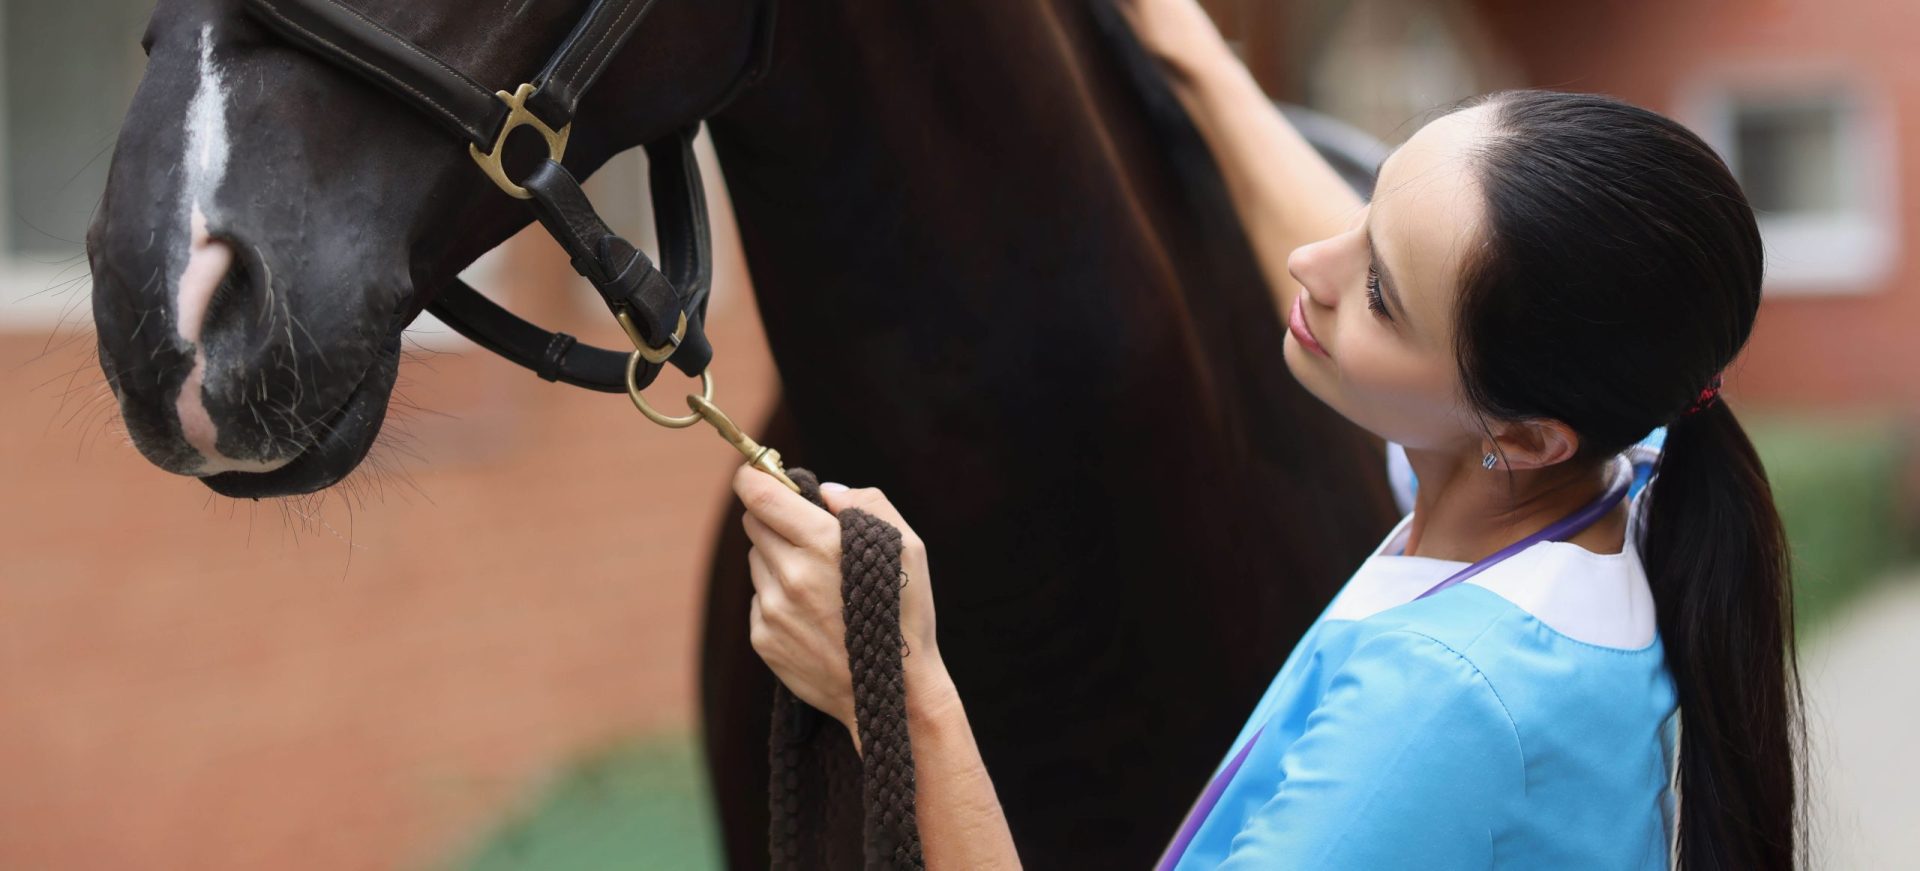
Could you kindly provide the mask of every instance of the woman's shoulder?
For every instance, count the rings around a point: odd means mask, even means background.
[[[1559,561],[1585,559],[1551,547],[1543,556],[1514,565],[1508,574],[1457,584],[1430,597],[1409,602],[1348,625],[1350,658],[1398,651],[1401,656],[1456,657],[1498,695],[1530,698],[1537,703],[1536,711],[1565,704],[1577,708],[1591,700],[1643,688],[1652,690],[1656,703],[1671,694],[1661,643],[1648,618],[1644,642],[1632,614],[1651,609],[1650,601],[1636,605],[1624,582],[1580,584],[1596,578],[1590,571],[1564,568]],[[1524,604],[1499,591],[1510,577],[1530,581],[1535,585],[1512,595]],[[1408,637],[1426,639],[1424,644],[1406,644]],[[1572,574],[1575,583],[1553,583]],[[1578,616],[1581,607],[1590,608],[1591,616]]]
[[[1640,724],[1651,728],[1673,711],[1675,696],[1658,636],[1637,650],[1597,645],[1568,636],[1488,588],[1464,582],[1434,596],[1394,608],[1352,626],[1359,634],[1345,667],[1362,670],[1391,666],[1389,659],[1398,656],[1402,667],[1419,677],[1412,684],[1430,686],[1427,691],[1415,691],[1410,704],[1431,703],[1433,695],[1471,675],[1499,705],[1516,735],[1558,734],[1569,717],[1590,724],[1608,723],[1635,732]]]
[[[1347,709],[1350,725],[1363,719],[1399,730],[1409,723],[1426,722],[1457,728],[1475,728],[1517,740],[1517,727],[1493,680],[1473,655],[1475,632],[1464,631],[1460,621],[1427,621],[1370,625],[1364,621],[1352,628],[1358,631],[1347,654],[1334,671],[1317,708]],[[1506,741],[1515,750],[1518,743]]]

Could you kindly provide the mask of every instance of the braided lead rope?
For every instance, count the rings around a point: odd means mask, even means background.
[[[902,538],[899,529],[866,512],[851,509],[841,512],[843,617],[863,759],[836,730],[819,728],[821,715],[776,684],[770,744],[770,861],[776,871],[852,868],[856,862],[869,871],[924,869],[915,805],[915,776],[905,706],[904,639],[900,626],[900,588],[906,580],[900,565]],[[787,471],[809,500],[825,508],[815,476],[800,468]],[[860,814],[857,825],[852,815],[856,781]]]

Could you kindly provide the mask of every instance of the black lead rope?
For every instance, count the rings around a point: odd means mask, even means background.
[[[924,868],[915,803],[915,772],[908,726],[904,672],[905,643],[900,624],[900,589],[908,581],[901,568],[902,535],[898,529],[868,512],[848,508],[840,513],[843,614],[861,754],[855,754],[851,740],[837,728],[823,728],[824,715],[795,698],[784,686],[776,685],[770,736],[770,866],[777,871],[807,871],[861,867],[871,871]],[[815,476],[802,468],[788,471],[808,499],[824,508]]]

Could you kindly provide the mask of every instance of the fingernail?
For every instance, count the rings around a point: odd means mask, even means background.
[[[822,482],[819,487],[820,491],[828,493],[838,493],[848,491],[850,488],[843,484],[832,482]]]

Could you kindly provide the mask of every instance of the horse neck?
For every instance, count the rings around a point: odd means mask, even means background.
[[[1120,59],[1097,30],[1092,5],[1074,2],[1004,3],[987,15],[972,4],[846,2],[784,5],[775,41],[776,59],[767,77],[711,125],[743,235],[768,330],[783,367],[834,353],[785,341],[788,336],[838,334],[843,341],[886,327],[936,319],[947,327],[942,335],[921,337],[969,351],[1007,350],[1035,331],[1121,332],[1150,320],[1159,334],[1186,320],[1183,281],[1201,272],[1239,288],[1258,288],[1257,269],[1222,194],[1205,203],[1190,198]],[[1195,231],[1212,231],[1214,251],[1201,253]]]
[[[1295,385],[1282,358],[1284,327],[1205,146],[1156,69],[1106,3],[1065,0],[1000,3],[987,15],[972,4],[845,1],[785,5],[767,78],[711,123],[787,402],[804,440],[792,456],[874,480],[904,480],[956,499],[971,493],[983,512],[1009,493],[984,481],[940,489],[957,472],[1024,484],[1129,474],[1142,457],[1183,453],[1180,487],[1220,486],[1271,504],[1275,486],[1355,487],[1355,476],[1380,463],[1363,438]],[[1361,517],[1378,507],[1356,496],[1346,502]]]
[[[1037,248],[1091,238],[1149,243],[1160,233],[1149,218],[1165,192],[1148,189],[1167,175],[1165,155],[1154,152],[1137,98],[1099,42],[1087,4],[1075,2],[1009,2],[989,15],[970,4],[847,2],[782,5],[775,62],[766,79],[711,125],[746,232],[778,226],[781,240],[807,239],[816,249],[854,237],[866,248],[875,233],[908,242],[917,253],[973,261],[982,259],[977,246],[992,240],[1020,239]],[[929,264],[904,264],[920,285]],[[850,253],[839,245],[820,254],[838,259]],[[900,227],[908,217],[930,217],[928,224]],[[939,236],[916,236],[922,227]]]

